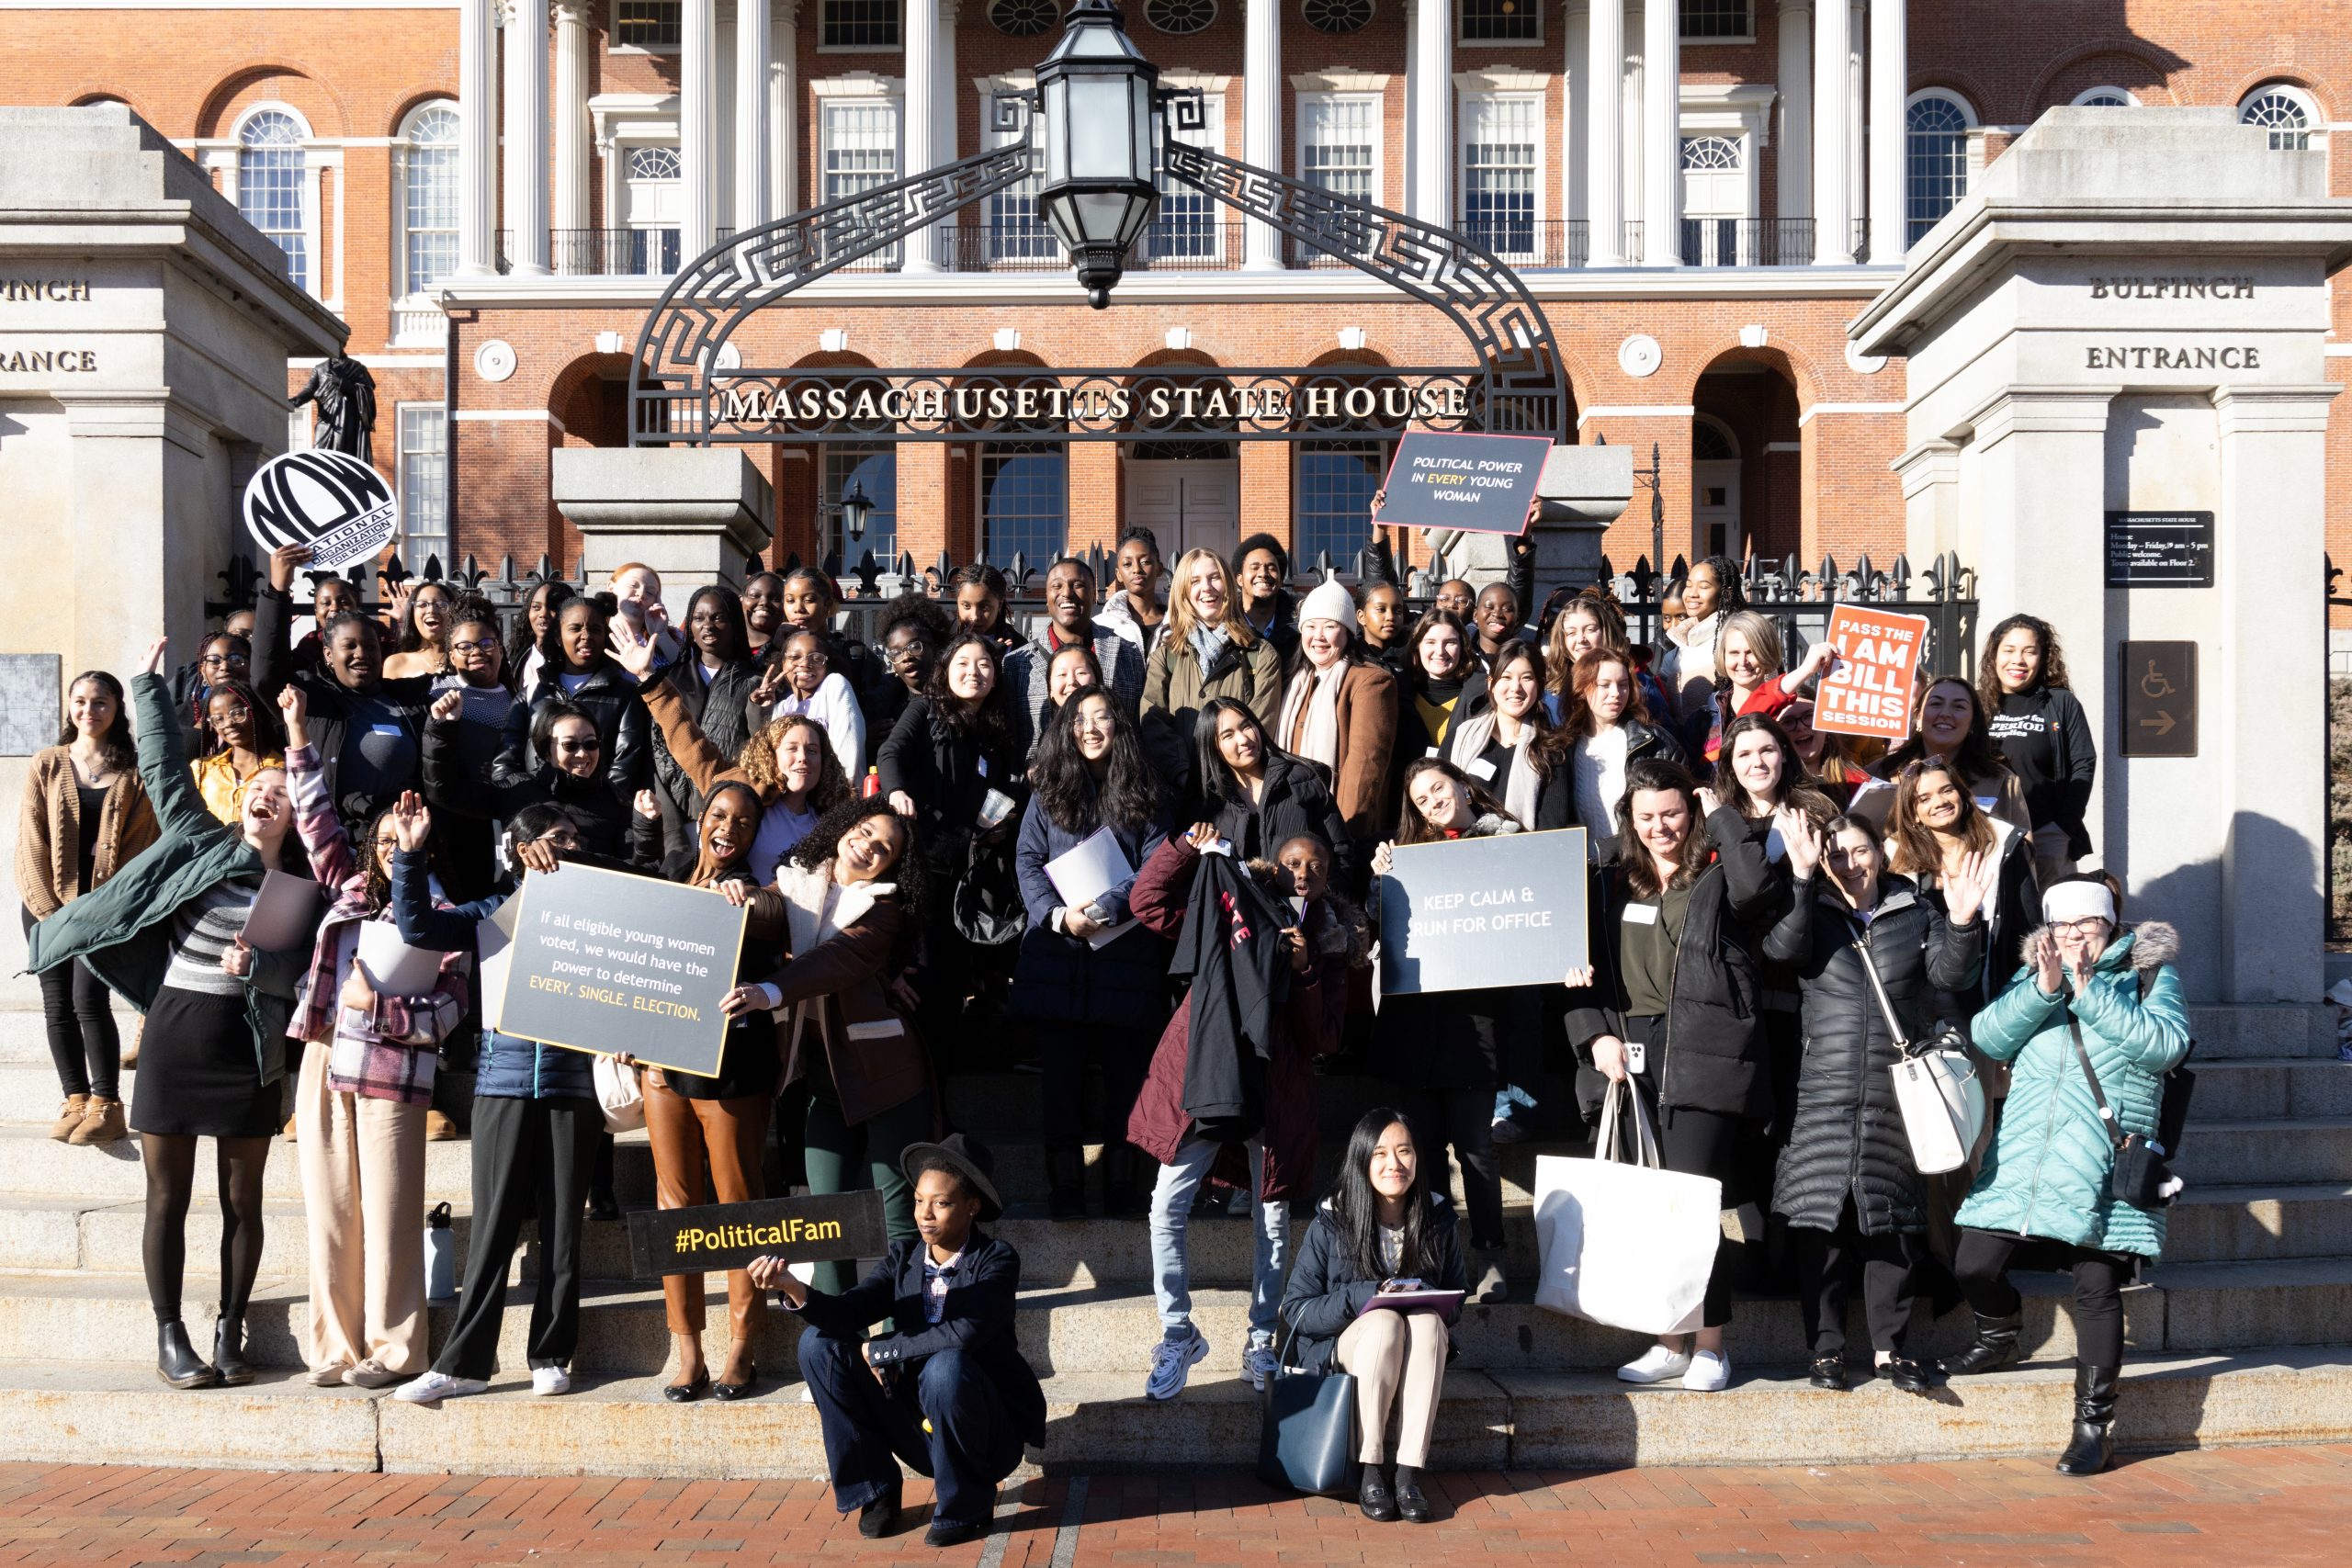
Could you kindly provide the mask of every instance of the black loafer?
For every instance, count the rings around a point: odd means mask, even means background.
[[[984,1521],[966,1524],[947,1524],[934,1523],[926,1530],[925,1544],[933,1548],[944,1549],[958,1546],[980,1540],[987,1533],[988,1526]]]
[[[1811,1364],[1808,1382],[1813,1388],[1826,1391],[1847,1392],[1849,1386],[1842,1356],[1824,1356],[1815,1358]]]
[[[1375,1465],[1365,1465],[1360,1483],[1359,1501],[1363,1517],[1374,1522],[1394,1522],[1400,1517],[1395,1494]]]
[[[1924,1394],[1931,1391],[1932,1382],[1926,1367],[1919,1361],[1897,1356],[1877,1369],[1879,1374],[1889,1379],[1897,1390],[1915,1394]]]
[[[714,1382],[711,1386],[712,1397],[720,1402],[729,1402],[747,1397],[757,1390],[759,1376],[756,1363],[749,1363],[744,1379],[741,1382]]]
[[[1419,1524],[1430,1523],[1434,1517],[1431,1506],[1416,1481],[1398,1483],[1394,1488],[1394,1496],[1397,1513],[1405,1521]]]
[[[861,1536],[867,1539],[880,1539],[892,1533],[897,1526],[901,1493],[895,1487],[862,1506],[859,1511],[858,1529]]]
[[[664,1385],[663,1397],[667,1402],[680,1404],[695,1402],[711,1390],[710,1381],[707,1371],[687,1383]]]

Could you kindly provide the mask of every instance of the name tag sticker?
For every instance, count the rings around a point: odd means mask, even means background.
[[[1660,910],[1657,905],[1629,903],[1624,908],[1623,916],[1623,922],[1643,925],[1654,925],[1658,922]]]
[[[1467,760],[1463,765],[1465,772],[1483,781],[1491,782],[1496,775],[1497,770],[1493,763],[1482,758]]]
[[[378,735],[395,737],[402,736],[403,732],[398,725],[379,723],[370,727],[371,732]]]
[[[1982,811],[1990,814],[1999,804],[2000,798],[1997,795],[1990,796],[1978,795],[1974,797],[1975,803]]]

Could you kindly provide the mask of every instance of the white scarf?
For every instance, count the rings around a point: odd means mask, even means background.
[[[1527,750],[1538,733],[1533,724],[1521,720],[1518,741],[1511,746],[1511,757],[1498,794],[1507,811],[1523,828],[1533,829],[1542,784]],[[1499,719],[1493,709],[1486,709],[1456,722],[1450,729],[1446,751],[1467,772],[1469,763],[1477,760],[1496,737]]]
[[[1284,697],[1278,727],[1283,749],[1337,772],[1339,767],[1338,700],[1349,664],[1340,658],[1318,672],[1309,665],[1294,677]],[[1304,728],[1299,727],[1303,711]]]
[[[792,959],[806,955],[824,942],[853,927],[872,907],[877,897],[896,894],[894,883],[873,882],[845,886],[835,882],[829,867],[813,869],[786,864],[777,866],[776,887],[786,902],[788,954]],[[822,997],[795,1005],[787,1050],[797,1048],[803,1026],[813,1014],[823,1029]]]

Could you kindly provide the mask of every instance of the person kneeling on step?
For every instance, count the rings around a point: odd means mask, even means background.
[[[748,1268],[753,1281],[807,1321],[798,1347],[798,1366],[819,1414],[839,1511],[858,1511],[860,1534],[872,1539],[892,1533],[900,1502],[901,1462],[933,1479],[937,1495],[926,1544],[944,1548],[978,1540],[990,1528],[996,1487],[1022,1461],[1024,1444],[1043,1444],[1046,1404],[1039,1382],[1017,1347],[1013,1323],[1021,1265],[1016,1248],[977,1229],[977,1222],[1001,1214],[989,1151],[963,1134],[906,1147],[900,1162],[913,1187],[917,1237],[896,1241],[862,1283],[835,1295],[803,1285],[781,1258],[762,1257]],[[860,1336],[887,1316],[896,1332],[870,1340]]]
[[[1941,1365],[1949,1375],[1993,1371],[2017,1358],[2021,1325],[2021,1297],[2007,1277],[2018,1247],[2032,1248],[2035,1267],[2070,1269],[2074,1276],[2076,1359],[2074,1430],[2056,1469],[2068,1475],[2095,1475],[2108,1467],[2123,1343],[2120,1290],[2140,1264],[2161,1254],[2166,1230],[2163,1202],[2143,1208],[2116,1196],[2117,1137],[2157,1138],[2165,1076],[2187,1057],[2191,1044],[2180,982],[2171,962],[2178,949],[2176,931],[2158,921],[2120,930],[2114,894],[2096,876],[2057,878],[2042,896],[2043,926],[2026,940],[2025,964],[2002,994],[1975,1018],[1972,1033],[1976,1050],[2011,1066],[2010,1088],[2000,1122],[1971,1194],[1955,1217],[1960,1232],[1952,1270],[1975,1315],[1976,1341]]]

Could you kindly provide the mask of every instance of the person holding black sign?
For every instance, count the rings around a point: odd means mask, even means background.
[[[898,1526],[904,1465],[934,1480],[936,1498],[925,1544],[945,1549],[980,1539],[992,1522],[996,1487],[1021,1462],[1025,1446],[1045,1440],[1046,1404],[1041,1386],[1016,1343],[1015,1315],[1022,1268],[1016,1248],[978,1228],[1002,1213],[988,1148],[961,1133],[905,1147],[897,1167],[913,1191],[913,1235],[893,1240],[888,1252],[853,1291],[804,1286],[780,1258],[758,1258],[749,1267],[754,1280],[808,1324],[799,1339],[798,1364],[820,1416],[837,1509],[859,1514],[859,1532],[868,1540],[888,1536]],[[865,1339],[865,1331],[887,1317],[894,1332]]]
[[[1987,636],[1978,674],[1978,701],[1989,716],[1990,740],[2019,780],[2032,826],[2034,866],[2043,883],[2072,873],[2092,849],[2086,820],[2097,780],[2097,742],[2079,701],[2072,694],[2066,664],[2053,626],[2038,617],[2020,614],[2003,619]]]
[[[1361,1510],[1374,1522],[1430,1522],[1434,1513],[1418,1480],[1428,1461],[1447,1364],[1454,1354],[1450,1329],[1459,1317],[1461,1297],[1401,1310],[1378,1304],[1383,1295],[1464,1292],[1468,1279],[1451,1202],[1417,1149],[1412,1122],[1400,1111],[1383,1108],[1366,1112],[1352,1131],[1332,1192],[1319,1207],[1291,1272],[1280,1315],[1295,1336],[1300,1367],[1310,1371],[1335,1366],[1357,1378]],[[1397,1426],[1394,1470],[1385,1470],[1391,1416]]]
[[[1629,1081],[1657,1112],[1664,1168],[1717,1179],[1726,1211],[1737,1207],[1737,1149],[1773,1109],[1767,1042],[1758,1010],[1758,949],[1788,897],[1787,883],[1733,808],[1697,786],[1681,764],[1649,756],[1629,765],[1617,816],[1621,847],[1615,863],[1601,869],[1592,905],[1591,970],[1571,987],[1567,1035],[1593,1069],[1611,1083]],[[1623,1381],[1647,1385],[1679,1378],[1685,1389],[1713,1393],[1729,1385],[1731,1368],[1723,1348],[1730,1307],[1725,1247],[1718,1249],[1696,1337],[1667,1336],[1617,1373]]]

